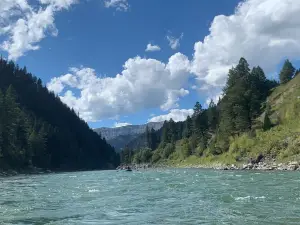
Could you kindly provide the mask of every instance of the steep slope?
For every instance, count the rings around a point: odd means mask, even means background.
[[[230,140],[229,151],[220,155],[211,155],[205,150],[202,157],[191,156],[180,162],[178,160],[172,161],[181,165],[204,164],[210,165],[215,164],[236,164],[247,163],[249,159],[256,159],[258,156],[263,155],[265,161],[273,163],[274,159],[277,163],[300,162],[300,80],[300,76],[298,75],[288,82],[273,89],[264,104],[264,111],[256,120],[252,131],[241,134],[231,138]],[[183,142],[177,142],[176,149],[180,152],[183,147]],[[269,128],[263,128],[267,116],[270,120]]]
[[[20,169],[34,166],[44,168],[63,170],[94,169],[104,169],[112,167],[118,163],[118,159],[112,147],[105,142],[97,133],[90,129],[88,125],[76,115],[76,113],[60,101],[60,98],[51,93],[42,85],[42,81],[31,74],[27,72],[26,68],[21,69],[13,63],[0,59],[0,168],[9,168]]]
[[[116,150],[116,151],[120,151],[123,148],[128,144],[139,137],[140,136],[146,131],[146,129],[147,125],[149,129],[159,130],[163,125],[163,122],[149,122],[151,123],[140,125],[130,125],[122,127],[114,128],[101,128],[95,129],[96,132],[106,139],[108,143],[112,145]]]
[[[261,153],[271,158],[274,158],[280,161],[299,160],[300,158],[300,140],[299,136],[300,132],[300,76],[298,75],[293,78],[292,80],[285,84],[279,86],[273,90],[271,95],[268,98],[266,104],[270,105],[269,115],[272,126],[270,130],[265,131],[257,129],[255,137],[245,134],[232,140],[230,150],[232,153],[237,152],[239,156],[244,154],[254,158],[257,154]],[[262,124],[266,112],[265,112],[258,119]]]

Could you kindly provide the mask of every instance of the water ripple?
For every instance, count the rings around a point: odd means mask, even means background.
[[[282,176],[278,173],[243,171],[222,171],[191,169],[175,169],[163,170],[159,169],[142,172],[124,172],[108,171],[67,173],[33,176],[21,176],[1,179],[0,186],[1,193],[0,198],[0,224],[37,224],[58,225],[103,224],[141,225],[152,224],[162,225],[171,224],[235,224],[239,225],[266,224],[300,224],[300,216],[298,173],[288,172]]]

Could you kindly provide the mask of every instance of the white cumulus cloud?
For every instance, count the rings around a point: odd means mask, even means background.
[[[183,121],[186,120],[187,117],[192,115],[193,113],[193,109],[173,109],[167,114],[161,115],[153,117],[148,120],[148,122],[155,122],[168,121],[172,118],[175,122]]]
[[[183,32],[180,36],[180,37],[177,38],[170,35],[167,35],[166,37],[169,43],[169,46],[174,50],[175,50],[180,47],[180,41],[181,41],[183,37]]]
[[[105,0],[104,3],[105,7],[108,8],[114,8],[118,11],[125,11],[125,12],[129,10],[130,6],[127,0]]]
[[[125,123],[127,122],[121,123],[122,122],[118,123],[120,122],[115,122],[114,126],[115,128],[122,127],[130,125],[133,125],[130,123]]]
[[[27,0],[1,0],[0,3],[0,27],[3,28],[3,27],[8,25],[9,19],[14,16],[19,15],[23,12],[31,9],[31,8],[28,4]]]
[[[210,28],[210,34],[203,39],[205,40],[195,43],[194,47],[195,51],[192,66],[192,72],[196,74],[201,85],[205,84],[214,87],[222,87],[226,81],[228,71],[232,66],[237,64],[238,60],[242,57],[246,58],[251,66],[261,65],[266,72],[273,72],[276,66],[283,58],[288,57],[291,59],[299,58],[300,46],[300,20],[297,18],[300,13],[300,1],[288,0],[246,0],[239,4],[234,14],[229,16],[221,15],[216,16],[213,21]]]
[[[94,121],[135,112],[140,110],[149,108],[160,107],[164,110],[179,107],[178,102],[181,97],[186,96],[189,92],[184,88],[189,78],[189,61],[187,57],[180,53],[175,53],[166,64],[154,59],[147,59],[139,57],[131,58],[125,62],[123,71],[114,77],[104,77],[97,76],[95,70],[88,68],[71,68],[68,74],[53,78],[47,85],[48,89],[60,95],[63,102],[64,102],[79,113],[81,117],[88,121]],[[80,94],[77,96],[72,92],[72,88],[78,90]]]
[[[41,5],[38,7],[34,7],[29,5],[27,0],[4,0],[0,2],[0,34],[4,35],[4,41],[0,44],[0,48],[8,53],[8,59],[15,60],[24,55],[28,51],[40,49],[38,43],[48,35],[57,36],[58,32],[55,26],[54,19],[55,14],[60,10],[69,8],[73,4],[77,2],[77,0],[40,0]]]
[[[41,0],[39,1],[43,4],[48,4],[53,6],[60,10],[61,9],[65,9],[69,8],[72,4],[79,2],[79,0]]]
[[[146,52],[150,52],[159,51],[162,49],[157,45],[153,45],[150,43],[148,44],[147,45],[147,46],[145,50]]]

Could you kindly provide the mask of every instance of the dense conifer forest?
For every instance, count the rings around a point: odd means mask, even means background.
[[[115,167],[118,163],[119,158],[111,146],[88,126],[86,122],[79,118],[75,111],[69,108],[61,102],[60,98],[50,91],[43,85],[41,80],[29,73],[26,68],[20,68],[12,62],[8,62],[1,58],[0,61],[0,169],[21,169],[34,167],[57,170],[105,169]]]

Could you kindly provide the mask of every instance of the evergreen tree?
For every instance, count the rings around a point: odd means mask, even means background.
[[[184,139],[182,149],[182,156],[185,158],[189,157],[192,153],[191,148],[189,144],[189,143],[188,139]]]
[[[271,109],[269,104],[267,104],[266,107],[265,114],[264,112],[263,125],[263,129],[264,131],[268,130],[272,127],[272,123],[269,117],[270,115],[270,113]]]
[[[211,100],[209,106],[207,110],[207,120],[208,126],[210,131],[215,131],[217,127],[218,121],[218,116],[217,107],[213,101],[214,100]]]
[[[147,148],[151,148],[152,144],[151,136],[150,131],[148,126],[146,126],[146,130],[145,134],[146,138],[146,144]]]
[[[197,101],[193,109],[194,110],[193,117],[195,117],[202,113],[202,105]]]
[[[157,139],[155,130],[152,128],[150,132],[150,136],[151,140],[150,149],[153,150],[157,147]]]
[[[175,142],[177,139],[177,134],[176,125],[173,119],[171,118],[168,124],[169,125],[169,129],[168,130],[169,132],[168,137],[169,135],[168,141],[169,139],[169,143],[175,143]]]
[[[287,59],[284,64],[282,69],[280,73],[280,83],[282,84],[286,83],[293,78],[294,72],[295,74],[295,69],[290,61]]]
[[[224,90],[225,95],[228,91],[228,89],[229,89],[237,84],[238,85],[242,83],[249,75],[250,74],[250,70],[248,62],[243,58],[242,57],[239,61],[238,65],[236,67],[229,70],[227,81]]]
[[[168,123],[169,122],[165,121],[162,128],[162,143],[168,143],[169,141],[169,130]]]
[[[193,130],[193,121],[190,116],[188,116],[185,122],[184,126],[183,135],[185,138],[189,138],[192,134]]]

